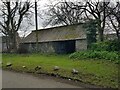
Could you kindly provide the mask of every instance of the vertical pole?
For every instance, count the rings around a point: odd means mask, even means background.
[[[35,1],[35,17],[36,29],[36,50],[38,53],[38,28],[37,15],[37,4],[36,0]]]

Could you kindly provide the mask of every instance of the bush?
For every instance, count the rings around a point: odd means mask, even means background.
[[[107,50],[110,51],[120,51],[120,41],[116,40],[111,41],[109,42]]]
[[[80,52],[76,52],[70,55],[69,58],[74,59],[89,59],[87,58],[94,59],[99,59],[112,60],[116,60],[120,59],[120,57],[117,52],[113,52],[103,51],[84,51]]]
[[[116,40],[111,40],[109,41],[99,42],[92,44],[91,49],[91,50],[100,51],[120,51],[120,41]]]

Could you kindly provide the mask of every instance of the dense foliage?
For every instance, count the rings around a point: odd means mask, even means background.
[[[89,50],[80,52],[76,52],[70,55],[69,57],[72,59],[102,59],[106,60],[117,61],[117,62],[120,61],[120,41],[116,40],[112,40],[108,41],[94,43],[92,44],[90,49],[92,50]]]
[[[120,60],[120,57],[118,53],[116,52],[100,51],[84,51],[80,52],[76,52],[70,55],[69,57],[72,59],[80,59],[78,60],[83,59],[103,59],[107,60],[116,61]]]
[[[120,53],[120,41],[116,40],[111,40],[109,41],[99,42],[92,44],[91,49],[91,50],[100,51],[119,51]]]
[[[88,46],[86,47],[90,48],[92,43],[95,43],[97,41],[96,38],[96,34],[97,28],[96,30],[97,27],[96,20],[90,20],[86,22],[85,25],[82,26],[86,29],[87,39],[87,44]]]

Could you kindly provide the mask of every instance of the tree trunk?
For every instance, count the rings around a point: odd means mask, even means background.
[[[12,52],[15,53],[17,52],[17,48],[16,39],[17,39],[16,36],[16,32],[14,32],[13,37],[12,41],[13,39],[12,43],[13,45],[12,49]]]
[[[104,39],[103,30],[101,28],[99,31],[99,39],[100,41],[104,41]]]
[[[101,26],[101,20],[98,20],[98,29],[99,41],[103,41],[104,40],[104,36],[103,32],[104,30]]]
[[[8,38],[9,41],[8,44],[9,47],[8,52],[15,53],[17,52],[17,49],[16,38],[17,40],[16,36],[16,32],[12,33],[11,33]]]
[[[120,41],[120,34],[118,29],[116,32],[116,33],[118,41]]]
[[[6,47],[8,54],[10,51],[10,42],[9,44],[10,39],[9,36],[6,35],[5,38]]]

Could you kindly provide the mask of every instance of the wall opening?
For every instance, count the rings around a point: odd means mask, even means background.
[[[60,54],[64,54],[71,53],[75,52],[75,40],[68,40],[64,41],[57,41],[53,43],[54,45],[55,53]]]

